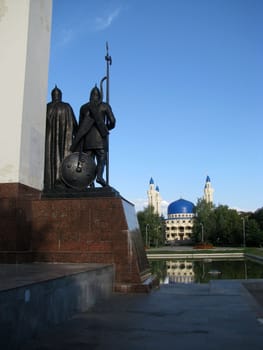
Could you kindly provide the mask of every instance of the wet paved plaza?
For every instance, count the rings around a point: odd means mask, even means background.
[[[250,349],[257,350],[262,349],[263,339],[263,326],[262,292],[263,280],[250,281],[222,280],[220,281],[212,281],[207,284],[185,284],[163,285],[158,289],[149,294],[138,294],[134,295],[114,294],[110,299],[95,306],[88,312],[77,315],[72,319],[58,326],[27,343],[22,349],[49,350],[90,349],[108,350],[113,349],[137,350],[170,348],[177,349],[223,350],[234,349],[245,350]],[[248,283],[251,288],[246,288],[242,282]]]

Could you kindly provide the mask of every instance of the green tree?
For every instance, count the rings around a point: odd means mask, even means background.
[[[237,211],[233,209],[229,209],[227,205],[219,205],[215,210],[215,220],[216,224],[215,226],[214,239],[215,237],[214,243],[218,244],[222,243],[223,244],[231,244],[229,245],[237,244],[241,244],[242,240],[242,224],[241,219]]]
[[[207,203],[204,199],[200,198],[199,198],[196,205],[195,210],[196,217],[195,218],[193,228],[192,238],[195,242],[199,242],[203,240],[205,241],[209,241],[212,235],[214,226],[214,214],[213,216],[214,205],[211,203]]]
[[[196,241],[201,241],[202,235],[203,234],[204,241],[212,243],[216,245],[225,244],[231,245],[236,244],[241,244],[243,239],[242,228],[242,222],[240,216],[237,211],[233,209],[229,209],[227,205],[220,205],[216,207],[210,203],[208,203],[203,199],[199,199],[196,206],[196,218],[193,229],[193,239]]]
[[[148,206],[142,211],[137,212],[137,216],[140,228],[145,246],[149,247],[151,246],[155,246],[157,247],[164,244],[165,234],[165,224],[163,216],[160,216],[154,212],[154,208],[150,206]]]
[[[247,220],[245,227],[245,233],[246,237],[245,238],[247,247],[248,246],[261,246],[263,243],[263,233],[260,229],[260,227],[258,223],[254,218]]]
[[[255,219],[259,226],[259,228],[262,232],[263,230],[263,207],[258,209],[251,215],[252,220],[253,219]]]
[[[236,210],[232,209],[229,209],[229,214],[228,218],[230,229],[231,234],[230,235],[230,239],[229,243],[233,245],[241,245],[243,242],[243,237],[242,222],[241,218],[239,214]]]

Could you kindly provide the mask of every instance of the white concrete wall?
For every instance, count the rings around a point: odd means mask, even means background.
[[[0,0],[0,43],[1,47],[0,64],[0,85],[1,107],[0,119],[1,123],[0,134],[0,183],[21,183],[36,189],[43,189],[45,128],[48,69],[51,22],[52,0]]]

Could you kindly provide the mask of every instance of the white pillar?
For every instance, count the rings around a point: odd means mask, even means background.
[[[45,130],[48,71],[51,24],[52,0],[0,0],[0,44],[1,48],[0,63],[0,91],[1,101],[0,118],[1,122],[0,135],[1,144],[0,149],[0,183],[20,183],[39,190],[43,189],[44,163]]]

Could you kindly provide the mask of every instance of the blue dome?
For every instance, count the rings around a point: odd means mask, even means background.
[[[182,214],[180,213],[186,214],[184,213],[193,214],[194,212],[194,204],[191,202],[183,199],[179,199],[179,200],[172,202],[168,207],[168,215],[173,214]]]
[[[150,183],[149,181],[150,185],[154,184],[154,181],[152,177],[151,176]]]

